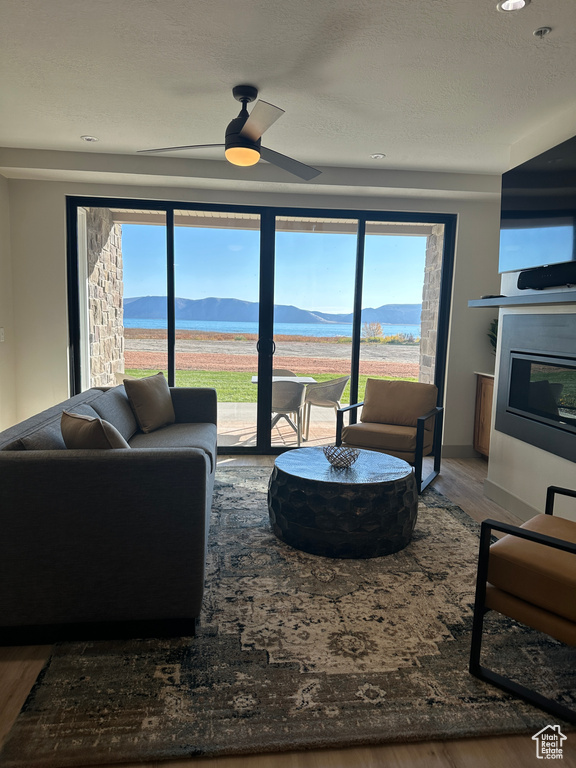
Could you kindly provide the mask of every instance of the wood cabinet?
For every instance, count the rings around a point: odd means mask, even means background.
[[[474,449],[488,458],[489,453],[490,433],[494,384],[494,376],[490,374],[477,373],[476,401],[475,408],[474,436],[473,445]]]

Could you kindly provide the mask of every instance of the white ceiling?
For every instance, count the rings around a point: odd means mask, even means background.
[[[226,125],[239,112],[230,90],[238,83],[257,85],[261,98],[285,109],[287,113],[265,134],[264,145],[322,169],[331,167],[494,174],[509,169],[513,143],[576,106],[576,0],[533,0],[523,12],[498,13],[494,0],[155,0],[0,0],[0,147],[136,157],[137,150],[161,146],[222,142]],[[222,149],[175,155],[195,160],[223,161]],[[138,156],[140,174],[153,167],[158,157]],[[552,26],[552,33],[540,41],[532,33],[542,25]],[[82,134],[96,135],[100,142],[89,145],[79,139]],[[369,158],[375,151],[387,154],[380,162]],[[275,181],[291,180],[284,171]]]

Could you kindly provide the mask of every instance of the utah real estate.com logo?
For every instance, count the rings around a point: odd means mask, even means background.
[[[548,725],[533,736],[532,739],[536,741],[536,755],[538,759],[554,759],[558,760],[563,758],[563,751],[562,744],[567,738],[560,730],[560,725]]]

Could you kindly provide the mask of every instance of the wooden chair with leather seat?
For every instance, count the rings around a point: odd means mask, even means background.
[[[556,494],[576,498],[576,491],[551,485],[547,492],[545,514],[539,514],[520,526],[507,525],[490,519],[482,522],[469,670],[471,674],[572,723],[576,723],[576,711],[481,665],[480,661],[484,616],[489,609],[498,612],[570,646],[576,646],[576,522],[552,514]],[[504,537],[490,544],[493,531],[505,533]]]
[[[438,391],[436,385],[406,381],[389,381],[368,378],[366,384],[364,402],[337,409],[337,423],[336,444],[382,452],[404,460],[414,465],[418,493],[425,489],[439,473],[441,458],[441,440],[443,407],[437,405]],[[343,419],[346,412],[359,408],[363,406],[359,423],[344,426]],[[432,453],[434,457],[433,471],[422,480],[423,457]]]

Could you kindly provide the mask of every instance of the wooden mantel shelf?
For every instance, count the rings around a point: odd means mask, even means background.
[[[545,305],[559,305],[576,303],[576,291],[567,291],[563,292],[544,292],[536,294],[518,295],[506,297],[499,297],[487,299],[468,300],[468,306],[473,308],[480,307],[503,307],[522,306]]]

